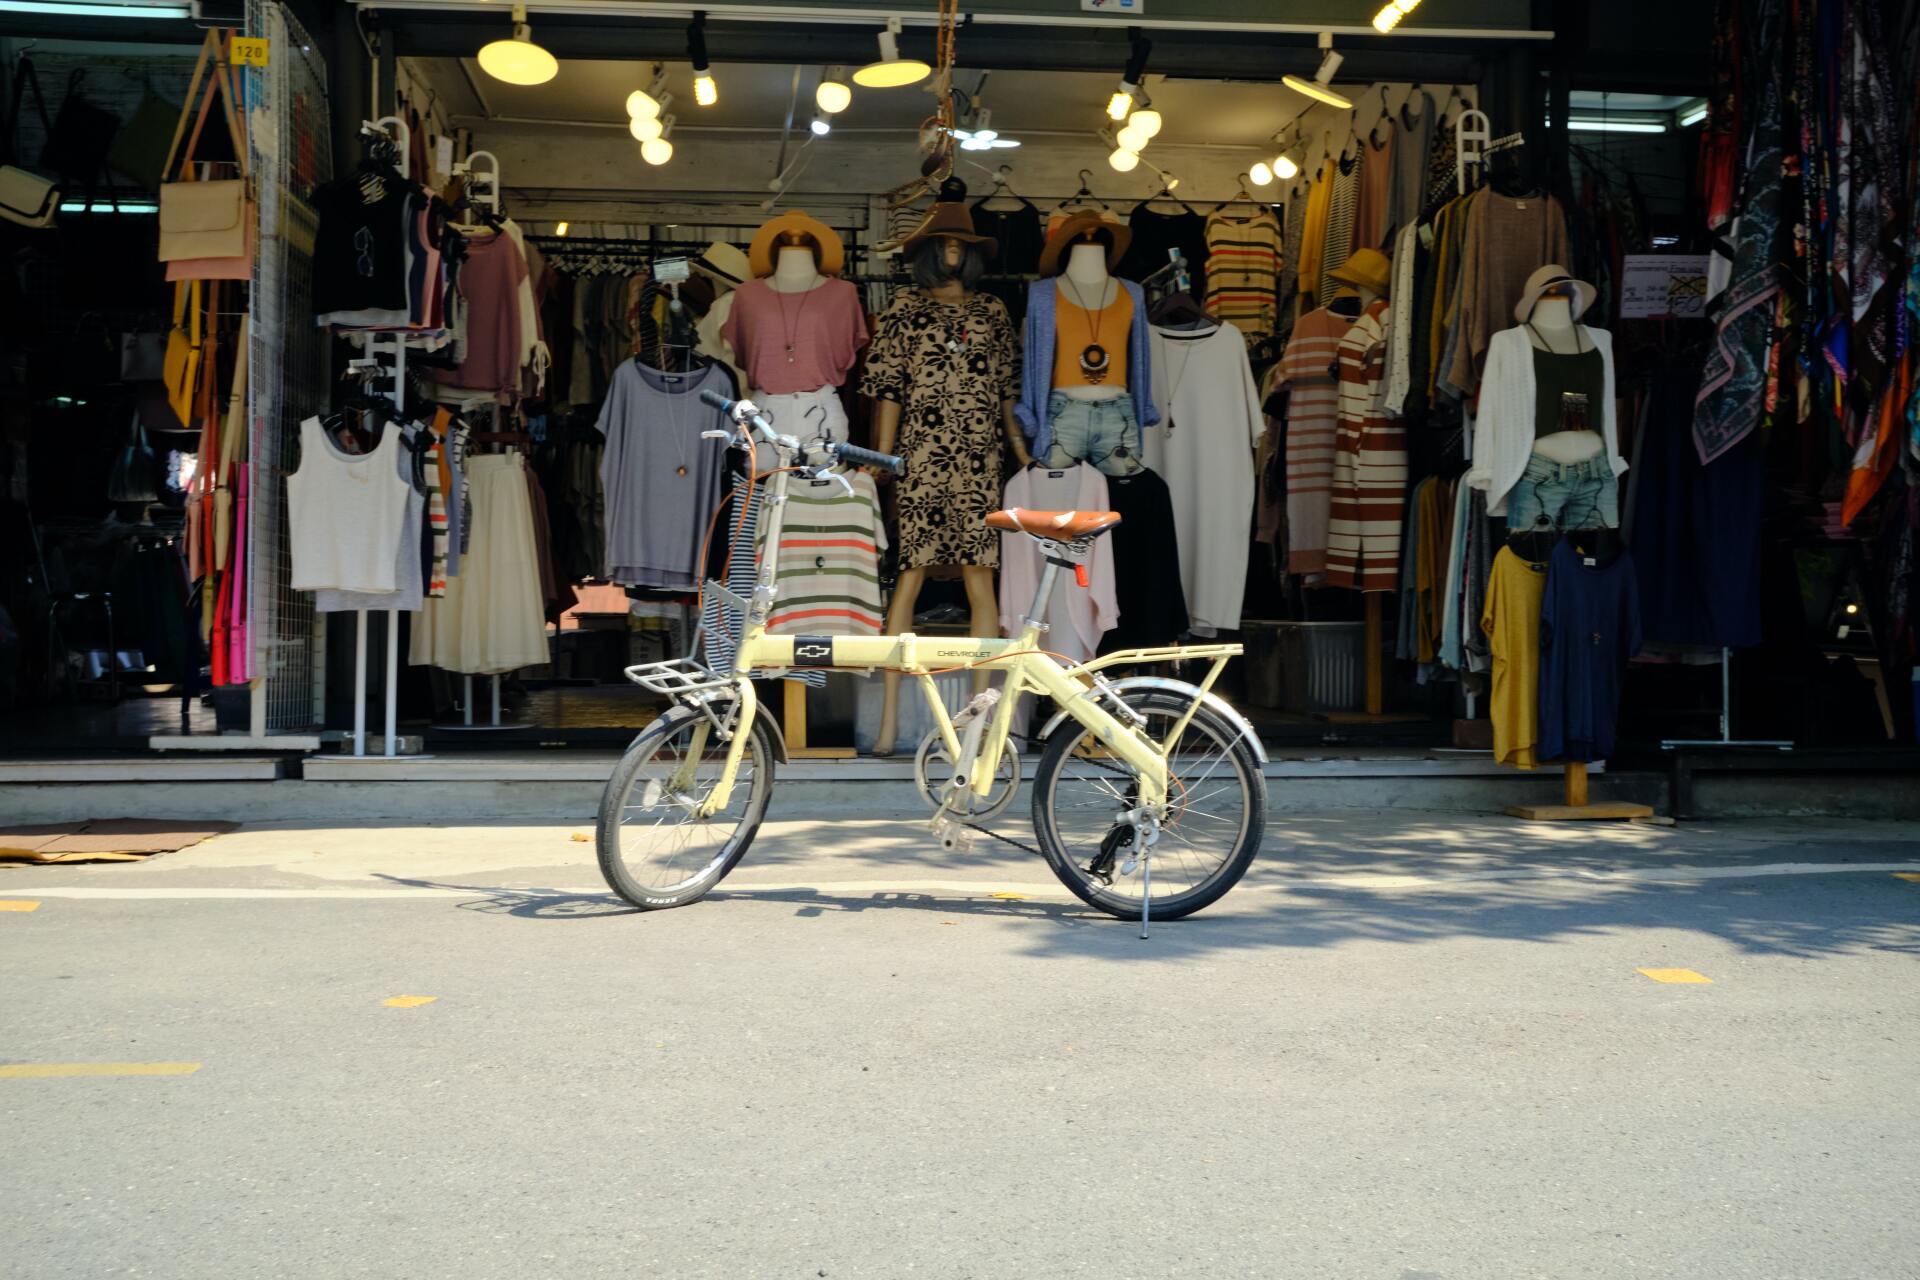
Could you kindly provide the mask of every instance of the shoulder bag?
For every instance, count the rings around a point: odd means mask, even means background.
[[[62,192],[57,183],[27,169],[11,164],[0,165],[0,216],[19,225],[35,228],[49,227],[56,218]],[[31,86],[44,133],[50,136],[52,130],[32,60],[24,55],[19,58],[15,68],[13,100],[7,120],[5,142],[10,151],[16,137],[24,91]]]
[[[200,55],[164,170],[173,173],[175,158],[179,159],[178,180],[161,185],[159,201],[160,260],[167,263],[167,279],[175,281],[194,279],[226,280],[251,278],[256,216],[246,165],[247,148],[235,106],[226,32],[209,31]],[[234,150],[238,178],[194,181],[195,153],[215,98],[219,98]],[[183,151],[180,142],[197,99],[200,107]],[[203,76],[207,82],[205,96],[200,97]],[[211,59],[211,76],[205,75]]]
[[[201,298],[203,285],[198,281],[176,283],[172,325],[167,336],[167,345],[163,365],[163,376],[169,405],[183,429],[192,429],[203,347]]]

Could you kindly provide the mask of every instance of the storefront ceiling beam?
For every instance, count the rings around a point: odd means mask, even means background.
[[[1320,59],[1312,36],[1275,33],[1223,40],[1217,34],[1188,31],[1156,34],[1151,71],[1157,76],[1278,81],[1284,73],[1311,74]],[[961,67],[1006,70],[1110,71],[1124,64],[1128,46],[1123,29],[1064,28],[1040,40],[1031,28],[1005,27],[971,29],[960,42],[958,63]],[[707,29],[708,53],[715,63],[854,64],[872,56],[872,30],[818,25],[784,28],[773,24],[711,23]],[[685,27],[653,19],[615,19],[549,15],[538,24],[540,44],[561,59],[648,61],[684,57]],[[1453,40],[1399,41],[1377,38],[1353,44],[1339,75],[1340,82],[1415,81],[1452,84],[1478,79],[1479,61],[1491,51],[1484,43]],[[499,23],[466,11],[382,11],[375,21],[393,36],[398,54],[409,57],[467,57],[498,33]]]

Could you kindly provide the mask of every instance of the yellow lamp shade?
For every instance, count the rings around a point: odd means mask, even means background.
[[[494,78],[510,84],[528,86],[546,83],[556,76],[559,64],[551,53],[531,41],[529,27],[524,23],[516,26],[512,38],[492,41],[478,51],[477,60],[482,70]]]
[[[869,88],[884,88],[901,87],[916,83],[931,74],[931,67],[926,63],[917,59],[896,58],[867,64],[855,70],[851,78],[858,85]]]
[[[1140,162],[1140,158],[1137,153],[1121,148],[1117,148],[1109,155],[1109,164],[1115,171],[1124,173],[1129,172],[1136,168]]]

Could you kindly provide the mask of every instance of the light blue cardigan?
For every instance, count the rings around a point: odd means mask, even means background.
[[[1052,430],[1047,411],[1057,339],[1056,307],[1057,289],[1053,278],[1034,280],[1029,287],[1025,322],[1022,387],[1014,412],[1031,444],[1033,456],[1044,457],[1052,442]],[[1118,280],[1133,299],[1133,316],[1128,341],[1128,390],[1133,400],[1136,422],[1143,430],[1161,421],[1152,396],[1152,378],[1147,309],[1144,292],[1134,281]]]

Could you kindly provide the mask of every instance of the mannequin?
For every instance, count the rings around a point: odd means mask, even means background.
[[[796,233],[788,233],[779,249],[775,269],[768,281],[770,287],[781,293],[797,293],[811,291],[824,282],[816,264],[815,250],[805,237]]]
[[[1108,270],[1107,249],[1099,243],[1081,243],[1071,246],[1065,270],[1055,284],[1059,297],[1084,311],[1105,311],[1114,304],[1121,289]],[[1109,475],[1129,474],[1140,469],[1137,446],[1124,440],[1111,446],[1111,454],[1084,459],[1076,456],[1056,437],[1048,451],[1045,464],[1051,468],[1069,467],[1082,460],[1093,461]],[[1087,385],[1069,385],[1055,388],[1071,399],[1087,402],[1109,402],[1127,396],[1127,386],[1107,382]],[[1123,335],[1116,338],[1097,328],[1086,331],[1087,344],[1099,348],[1109,362],[1112,342],[1125,340]],[[1069,344],[1081,339],[1080,333],[1062,337]]]
[[[1557,286],[1558,292],[1543,296],[1535,303],[1529,322],[1528,338],[1535,349],[1555,354],[1576,353],[1592,344],[1585,343],[1574,320],[1569,286]],[[1604,444],[1597,428],[1581,431],[1561,431],[1536,436],[1531,452],[1554,463],[1568,464],[1586,461],[1602,452]]]
[[[1391,592],[1398,586],[1406,475],[1405,429],[1384,412],[1385,299],[1391,276],[1391,262],[1376,249],[1360,248],[1330,274],[1357,306],[1358,315],[1337,346],[1339,393],[1328,533],[1327,585],[1374,593]],[[1377,615],[1369,605],[1369,621]]]
[[[963,186],[951,182],[918,230],[903,242],[918,288],[903,291],[876,323],[876,338],[867,360],[865,389],[875,400],[876,449],[905,457],[899,498],[901,569],[887,618],[888,634],[908,633],[930,567],[958,567],[970,610],[969,633],[982,639],[998,634],[999,612],[994,586],[1000,541],[984,527],[985,515],[998,506],[1002,450],[1008,448],[1023,467],[1031,459],[1014,414],[1016,348],[1012,323],[1002,302],[973,288],[996,242],[974,233]],[[885,675],[882,717],[872,751],[879,756],[892,755],[897,739],[898,672]],[[975,672],[975,692],[985,689],[989,673]]]
[[[759,229],[748,252],[749,267],[754,277],[736,290],[720,335],[746,374],[746,391],[782,431],[805,441],[824,438],[844,442],[849,430],[838,392],[868,337],[857,288],[836,278],[844,263],[844,246],[833,229],[798,211],[780,215]]]

